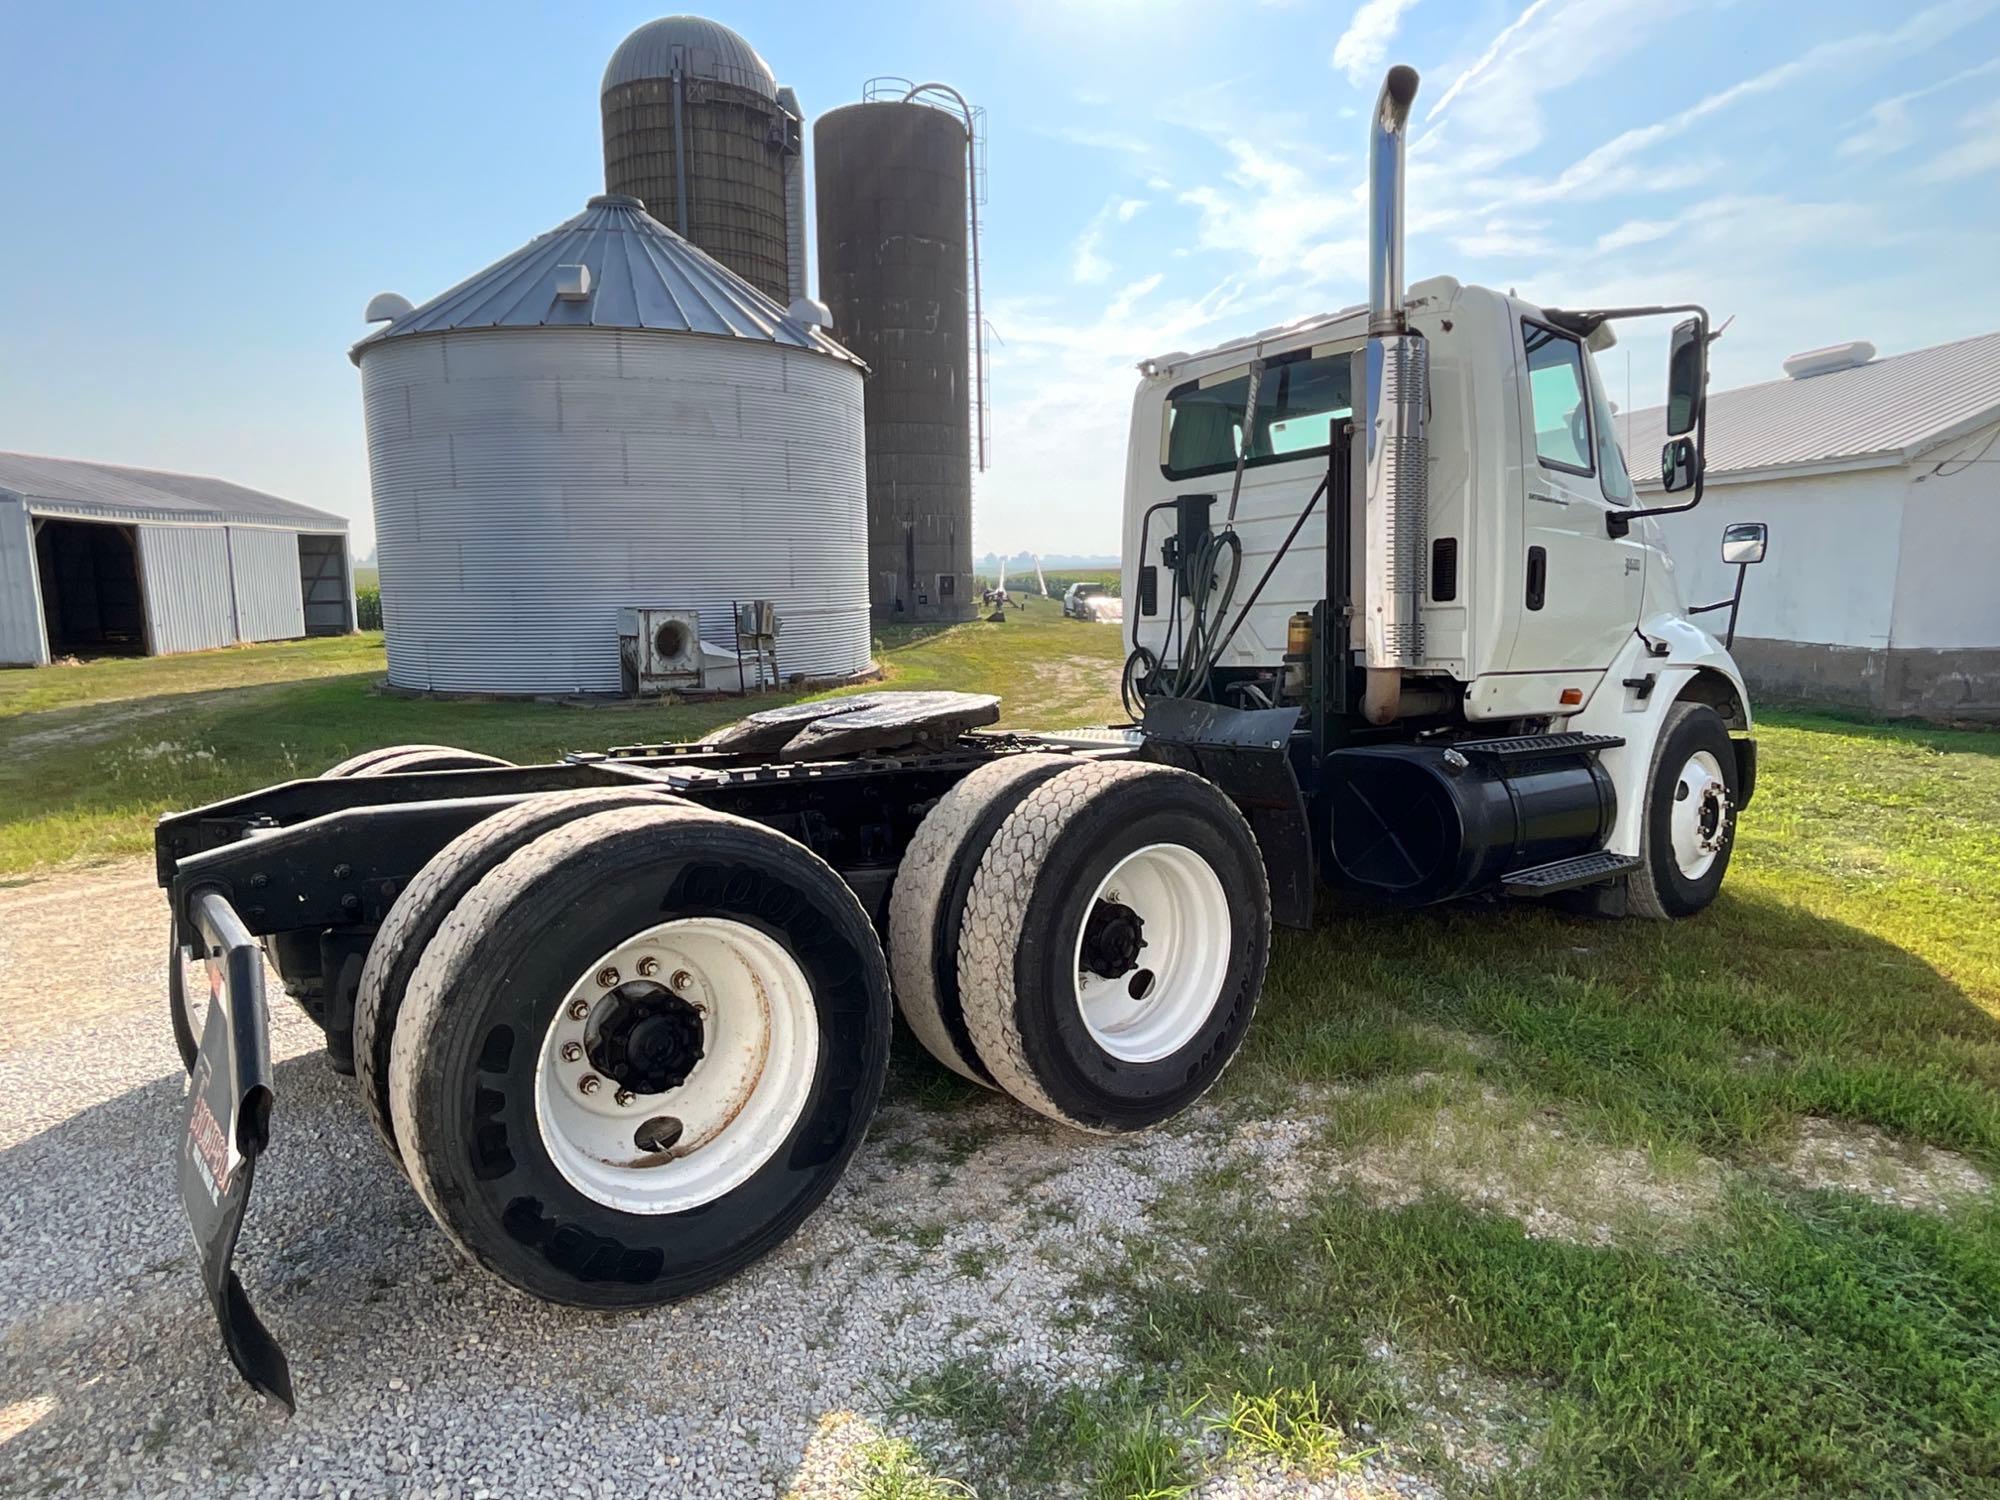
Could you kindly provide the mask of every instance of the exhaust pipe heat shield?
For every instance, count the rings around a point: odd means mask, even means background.
[[[1371,336],[1365,350],[1366,431],[1364,540],[1365,662],[1369,669],[1417,668],[1424,662],[1424,645],[1421,612],[1425,581],[1428,528],[1427,472],[1428,346],[1419,334]]]

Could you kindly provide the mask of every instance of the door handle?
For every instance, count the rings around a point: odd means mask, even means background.
[[[1571,502],[1570,497],[1554,494],[1546,494],[1530,491],[1528,497],[1534,500],[1564,506],[1568,506]]]

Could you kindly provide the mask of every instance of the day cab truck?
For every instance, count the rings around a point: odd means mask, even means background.
[[[531,1297],[596,1309],[644,1308],[710,1288],[784,1241],[824,1199],[860,1143],[884,1084],[893,1008],[942,1065],[1083,1132],[1137,1131],[1174,1117],[1215,1083],[1252,1023],[1274,925],[1304,926],[1327,888],[1407,907],[1460,898],[1559,900],[1606,914],[1688,919],[1716,898],[1757,767],[1748,696],[1725,647],[1693,621],[1651,509],[1637,505],[1592,356],[1623,319],[1673,315],[1665,488],[1700,499],[1708,316],[1699,307],[1563,310],[1439,278],[1402,288],[1404,134],[1417,77],[1390,71],[1372,121],[1369,305],[1208,350],[1147,361],[1134,408],[1124,503],[1125,725],[1047,735],[996,731],[998,700],[970,693],[865,694],[763,710],[698,744],[636,744],[527,767],[440,745],[372,750],[326,772],[162,819],[155,852],[172,911],[171,1018],[190,1074],[179,1181],[226,1349],[253,1386],[290,1403],[290,1368],[231,1264],[259,1156],[285,1147],[269,1053],[264,963],[319,1026],[377,1133],[445,1234],[469,1258]]]

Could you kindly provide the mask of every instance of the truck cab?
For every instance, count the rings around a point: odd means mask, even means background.
[[[1240,711],[1298,705],[1318,756],[1347,747],[1432,747],[1497,738],[1584,736],[1611,790],[1598,852],[1623,862],[1644,860],[1657,748],[1678,706],[1703,706],[1731,741],[1701,761],[1725,762],[1723,831],[1754,783],[1749,696],[1725,646],[1693,620],[1654,513],[1640,505],[1594,353],[1613,344],[1618,320],[1691,309],[1567,310],[1439,276],[1401,290],[1401,126],[1392,77],[1379,108],[1373,264],[1378,272],[1370,304],[1266,330],[1198,352],[1145,360],[1132,411],[1123,516],[1128,707],[1157,696],[1203,698]],[[1683,432],[1665,460],[1699,499],[1699,424],[1708,324],[1704,313],[1675,330]],[[1325,788],[1326,766],[1303,767],[1308,786]],[[1328,872],[1341,871],[1336,817]],[[1459,819],[1442,806],[1419,815]]]

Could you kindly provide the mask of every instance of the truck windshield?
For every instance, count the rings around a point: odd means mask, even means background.
[[[1629,505],[1633,499],[1633,488],[1622,452],[1620,425],[1614,418],[1595,357],[1590,355],[1593,426],[1598,437],[1599,474],[1603,494],[1612,504]]]
[[[1266,361],[1245,468],[1326,454],[1331,446],[1333,424],[1351,415],[1351,353],[1344,351],[1317,356],[1303,350]],[[1242,426],[1248,394],[1248,365],[1175,388],[1169,396],[1162,471],[1168,479],[1179,480],[1227,472],[1235,467],[1243,439]]]

